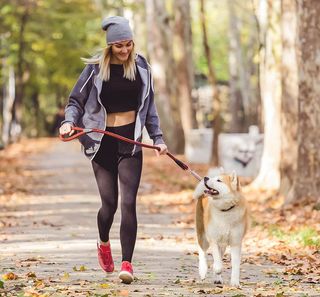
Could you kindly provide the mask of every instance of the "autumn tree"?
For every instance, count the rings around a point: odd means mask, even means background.
[[[281,160],[280,164],[281,180],[280,192],[284,195],[287,195],[292,185],[297,166],[297,153],[298,149],[297,142],[298,112],[298,70],[296,50],[297,15],[296,14],[296,2],[293,0],[282,0],[281,11],[281,26],[282,48],[281,70],[282,78],[281,116]]]
[[[217,84],[216,75],[214,67],[212,61],[212,52],[210,46],[208,42],[208,37],[205,11],[205,0],[200,0],[200,18],[202,30],[202,38],[204,51],[208,67],[208,79],[213,91],[213,97],[212,101],[213,109],[213,138],[212,153],[211,162],[213,166],[219,166],[219,155],[218,148],[219,144],[218,141],[222,123],[221,122],[221,103],[219,91]]]
[[[28,136],[38,136],[47,134],[59,107],[64,104],[75,81],[84,66],[79,57],[90,55],[100,42],[101,46],[105,42],[100,27],[101,19],[91,0],[58,1],[50,0],[40,1],[26,0],[0,1],[1,15],[0,21],[1,49],[0,53],[3,65],[7,65],[1,70],[2,94],[5,93],[1,112],[6,114],[2,120],[11,121],[10,130],[7,123],[2,126],[5,139],[14,140],[14,134],[22,133]],[[12,82],[15,77],[15,90],[8,92],[8,81]],[[12,100],[14,100],[14,108],[10,107]],[[8,70],[12,66],[14,75]],[[10,135],[5,136],[9,128]],[[77,10],[73,9],[76,4]]]
[[[192,102],[192,98],[191,96],[194,78],[192,52],[192,33],[191,28],[190,5],[189,1],[181,0],[175,0],[173,8],[175,20],[174,50],[175,54],[175,65],[176,63],[175,74],[177,77],[177,95],[181,121],[186,139],[189,131],[197,127],[195,112]]]
[[[258,93],[258,66],[255,57],[258,53],[258,31],[256,19],[254,13],[252,2],[228,0],[229,24],[229,32],[228,36],[229,46],[228,52],[229,60],[229,72],[230,76],[229,81],[229,106],[231,117],[228,132],[247,132],[250,125],[258,124],[260,105],[260,97]]]
[[[320,9],[320,1],[316,0],[297,0],[297,22],[298,34],[297,43],[298,65],[298,84],[299,88],[298,101],[298,145],[297,168],[292,189],[288,197],[289,202],[304,198],[320,201],[320,126],[320,106],[319,102],[320,94],[319,72],[320,66],[320,36],[319,32],[320,26],[320,21],[319,17]]]
[[[228,0],[229,12],[229,69],[230,77],[229,81],[230,91],[230,107],[231,115],[230,132],[244,132],[245,122],[244,99],[241,90],[241,84],[239,83],[242,78],[243,81],[243,76],[239,72],[239,68],[243,69],[243,64],[240,35],[239,25],[239,21],[238,16],[235,9],[235,2],[231,0]]]
[[[280,0],[259,0],[259,5],[257,11],[257,16],[259,21],[260,37],[260,88],[263,107],[264,127],[264,145],[260,169],[258,175],[251,185],[252,188],[269,189],[278,190],[280,183],[280,172],[279,168],[280,164],[281,140],[280,116],[281,96],[281,75],[279,59],[281,54],[280,14]]]
[[[146,0],[147,33],[148,37],[147,47],[155,83],[155,95],[162,128],[165,132],[165,138],[168,144],[170,142],[170,150],[177,152],[183,151],[184,141],[183,132],[178,105],[178,101],[176,97],[176,80],[174,62],[172,50],[172,34],[173,30],[167,10],[164,1]]]

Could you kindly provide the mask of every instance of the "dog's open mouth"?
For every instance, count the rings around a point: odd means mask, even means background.
[[[209,195],[214,196],[219,195],[219,191],[216,190],[211,188],[212,189],[206,190],[204,190],[204,193]]]
[[[204,184],[207,189],[203,191],[205,192],[203,193],[213,196],[219,195],[219,191],[215,189],[210,187],[207,183],[209,180],[209,178],[208,177],[204,177]]]

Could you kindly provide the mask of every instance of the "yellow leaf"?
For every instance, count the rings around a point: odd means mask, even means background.
[[[81,265],[78,269],[75,265],[73,268],[74,271],[86,271],[87,270],[85,266],[83,265]]]
[[[44,284],[43,280],[36,280],[35,285],[35,287],[38,289],[46,287],[45,286],[45,282]]]
[[[62,281],[68,281],[70,277],[70,274],[66,272],[65,272],[61,278]]]
[[[36,274],[33,272],[28,272],[26,276],[29,278],[36,278]]]
[[[5,280],[14,280],[18,279],[18,276],[12,272],[10,272],[8,273],[3,275],[2,278]]]

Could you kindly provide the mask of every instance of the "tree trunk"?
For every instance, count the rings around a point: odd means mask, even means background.
[[[239,57],[242,58],[240,38],[240,34],[238,24],[238,18],[235,12],[234,1],[228,0],[229,12],[229,72],[230,76],[229,83],[230,102],[231,120],[230,127],[229,131],[234,133],[239,132],[244,132],[245,128],[245,124],[244,109],[241,89],[239,85],[239,73],[238,69]]]
[[[3,114],[2,137],[2,142],[4,147],[8,145],[10,143],[12,123],[13,116],[12,115],[15,97],[15,84],[14,67],[12,66],[7,67],[5,62],[3,62],[3,78],[5,79],[3,97],[3,111],[2,109]],[[7,72],[9,73],[4,73]]]
[[[170,30],[169,18],[164,5],[164,1],[146,0],[146,6],[147,28],[148,40],[147,47],[152,67],[155,84],[155,96],[158,110],[161,122],[161,126],[164,133],[165,139],[169,147],[172,152],[183,152],[184,142],[183,132],[179,114],[174,111],[179,109],[174,107],[175,98],[174,87],[176,86],[173,68],[173,60],[170,37]]]
[[[200,19],[202,28],[203,42],[204,49],[209,71],[208,78],[213,90],[213,138],[212,153],[212,157],[211,162],[212,166],[219,166],[218,140],[221,129],[221,102],[219,92],[216,81],[216,76],[214,68],[212,64],[212,55],[210,47],[208,43],[207,29],[206,25],[205,16],[205,0],[200,0]]]
[[[43,118],[40,107],[39,96],[39,91],[36,89],[34,89],[30,98],[31,99],[34,111],[34,120],[33,125],[35,129],[32,129],[32,133],[31,136],[36,137],[38,137],[44,134],[44,130],[47,128],[46,125],[45,119]]]
[[[260,169],[258,175],[251,185],[252,188],[257,188],[267,190],[278,190],[280,185],[280,173],[279,169],[280,163],[280,115],[281,93],[281,79],[279,63],[281,47],[279,18],[280,10],[280,0],[260,0],[259,11],[260,37],[261,44],[260,57],[260,83],[261,97],[263,105],[264,123],[264,145]]]
[[[193,83],[193,71],[192,48],[191,20],[190,15],[190,5],[189,1],[181,0],[174,0],[175,32],[174,44],[177,55],[175,55],[177,83],[178,81],[177,96],[179,103],[180,115],[184,132],[185,140],[190,130],[197,127],[194,107],[193,107],[191,94]]]
[[[288,198],[287,202],[299,200],[306,198],[320,202],[320,115],[320,106],[319,102],[320,94],[319,71],[320,67],[320,34],[319,36],[320,22],[319,16],[320,10],[320,1],[316,0],[297,0],[297,21],[298,35],[297,42],[298,64],[298,83],[299,87],[298,104],[298,157],[297,170],[294,184]]]
[[[23,102],[25,85],[24,74],[24,57],[23,57],[25,49],[25,44],[24,37],[26,25],[29,17],[29,7],[30,3],[26,3],[26,7],[21,16],[19,34],[19,42],[17,67],[16,86],[16,95],[14,103],[13,112],[13,122],[14,128],[13,126],[14,133],[12,133],[12,137],[14,141],[20,138],[21,129],[22,113],[22,106]]]
[[[250,5],[251,11],[250,16],[248,19],[249,24],[250,24],[248,41],[246,47],[246,57],[244,58],[246,67],[247,79],[248,86],[249,90],[250,98],[249,106],[247,107],[248,111],[248,115],[246,117],[246,121],[247,127],[252,124],[260,126],[259,127],[262,131],[261,118],[261,102],[259,84],[259,66],[255,61],[257,56],[259,52],[259,31],[257,23],[257,19],[255,13],[254,14],[255,8],[253,0]]]
[[[280,165],[281,179],[280,193],[286,196],[293,184],[294,178],[296,171],[296,165],[298,147],[297,144],[298,108],[298,74],[296,50],[295,46],[296,34],[296,3],[292,0],[282,0],[282,70],[281,68],[282,78],[281,127],[281,161]]]
[[[146,38],[141,38],[138,36],[146,36],[147,27],[146,24],[146,17],[145,6],[144,4],[145,0],[135,0],[135,3],[141,7],[136,11],[134,12],[132,16],[133,30],[135,46],[138,52],[147,53],[147,42]]]

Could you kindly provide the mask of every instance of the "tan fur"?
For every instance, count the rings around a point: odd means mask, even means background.
[[[196,226],[198,242],[202,249],[207,250],[209,246],[209,243],[206,237],[205,232],[205,226],[207,226],[209,219],[209,213],[204,211],[204,209],[208,209],[207,205],[208,203],[208,198],[203,196],[197,200],[196,211]]]

